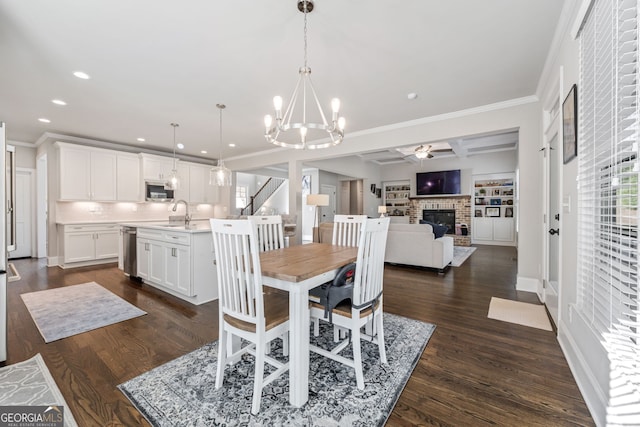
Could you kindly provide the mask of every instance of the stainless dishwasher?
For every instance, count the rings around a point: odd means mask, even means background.
[[[137,267],[136,244],[136,239],[137,231],[136,227],[124,226],[123,229],[123,265],[124,273],[132,278],[137,278]]]

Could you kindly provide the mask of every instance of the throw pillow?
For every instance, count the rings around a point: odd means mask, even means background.
[[[447,233],[448,227],[446,226],[423,220],[419,220],[420,224],[428,224],[432,226],[432,231],[433,229],[434,236],[436,239],[442,237]]]

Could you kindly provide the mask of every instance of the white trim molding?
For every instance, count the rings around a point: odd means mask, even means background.
[[[521,291],[525,291],[535,293],[538,291],[538,287],[541,286],[541,280],[536,278],[518,276],[516,284],[516,290]]]

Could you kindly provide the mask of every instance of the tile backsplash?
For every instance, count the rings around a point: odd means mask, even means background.
[[[134,221],[157,220],[159,221],[168,220],[169,215],[184,214],[185,210],[184,204],[179,205],[176,212],[171,211],[173,203],[128,203],[124,202],[116,203],[86,202],[56,202],[56,222],[93,221]],[[220,207],[206,204],[200,204],[198,205],[190,205],[189,209],[193,219],[204,219],[216,216],[220,216]]]

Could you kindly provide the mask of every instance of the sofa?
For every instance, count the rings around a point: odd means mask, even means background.
[[[399,264],[432,268],[436,269],[442,273],[449,265],[453,259],[454,248],[454,239],[450,236],[445,235],[439,238],[435,238],[431,224],[395,224],[391,223],[389,227],[385,255],[385,262]],[[321,223],[319,233],[320,241],[324,243],[330,243],[332,239],[333,223]],[[318,242],[318,230],[314,228],[314,241]]]
[[[431,225],[427,224],[390,224],[387,239],[385,255],[385,262],[408,265],[434,268],[442,272],[447,268],[453,259],[454,247],[454,241],[453,237],[445,235],[439,238],[435,238]]]

